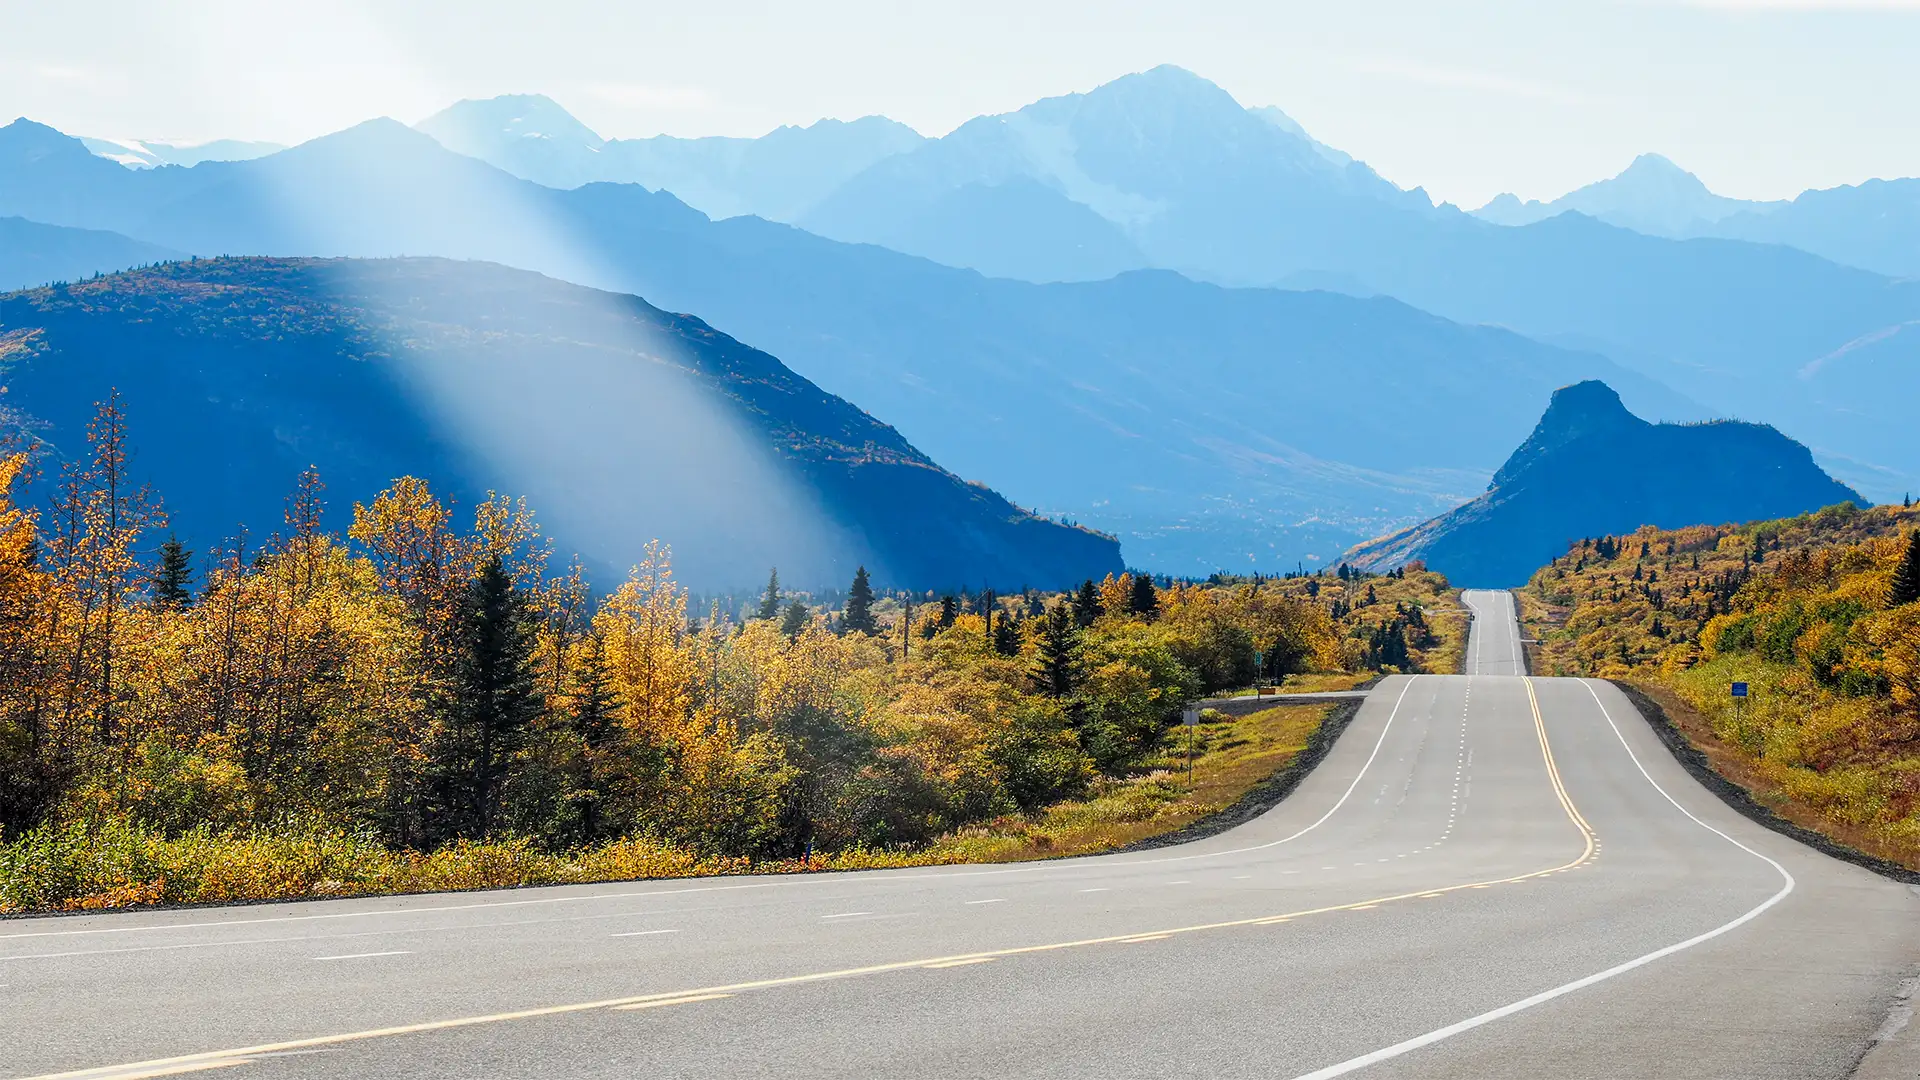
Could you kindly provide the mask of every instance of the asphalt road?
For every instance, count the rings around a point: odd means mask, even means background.
[[[1195,845],[1140,854],[1010,866],[611,885],[0,922],[0,1076],[157,1077],[213,1068],[240,1080],[303,1077],[1463,1077],[1845,1077],[1884,1025],[1900,982],[1920,967],[1920,899],[1909,889],[1815,853],[1738,817],[1681,771],[1629,704],[1606,683],[1520,677],[1508,596],[1477,593],[1471,676],[1389,678],[1372,694],[1324,763],[1277,809],[1248,825]]]

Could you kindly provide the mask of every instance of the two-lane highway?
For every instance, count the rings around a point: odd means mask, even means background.
[[[0,922],[0,1076],[160,1077],[216,1068],[233,1077],[1085,1077],[1845,1077],[1883,1024],[1900,981],[1920,967],[1920,903],[1911,890],[1805,849],[1734,814],[1675,764],[1627,701],[1604,682],[1525,678],[1508,594],[1475,592],[1469,676],[1392,677],[1375,690],[1330,755],[1286,802],[1254,822],[1203,842],[1156,852],[1021,865],[611,885]]]

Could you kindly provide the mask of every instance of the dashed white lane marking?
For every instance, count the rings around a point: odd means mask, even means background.
[[[867,911],[857,911],[855,912],[849,912],[830,914],[820,916],[821,919],[838,919],[869,915],[874,913]]]
[[[1005,898],[990,898],[988,899],[982,899],[966,901],[964,903],[968,905],[979,905],[994,904],[1006,902]]]
[[[681,932],[677,929],[653,929],[646,930],[616,933],[610,936],[617,938],[671,934]]]
[[[1109,887],[1092,887],[1078,890],[1081,893],[1094,893],[1111,891]]]
[[[314,961],[335,961],[368,958],[404,955],[410,955],[412,951],[406,950],[388,951],[313,957]]]

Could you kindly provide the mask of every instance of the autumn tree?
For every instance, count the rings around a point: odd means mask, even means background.
[[[51,581],[37,566],[37,516],[14,500],[14,489],[28,467],[26,454],[0,455],[0,839],[33,824],[45,813],[61,781],[45,734],[45,683],[49,675],[46,628]]]
[[[45,551],[57,585],[71,601],[71,612],[60,626],[51,627],[66,657],[61,712],[65,721],[91,719],[94,738],[104,746],[115,742],[119,689],[115,668],[118,653],[117,624],[124,598],[146,581],[137,552],[138,539],[148,530],[166,522],[157,497],[145,486],[136,484],[129,475],[131,451],[125,416],[116,390],[98,405],[87,430],[89,454],[64,468]]]
[[[868,572],[864,566],[859,566],[849,591],[841,626],[845,631],[871,634],[877,631],[878,625],[873,612],[874,593],[870,583]]]

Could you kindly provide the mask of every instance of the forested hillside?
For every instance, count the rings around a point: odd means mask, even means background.
[[[130,480],[135,441],[112,401],[93,418],[85,454],[34,479],[28,454],[0,456],[0,909],[305,895],[537,879],[527,868],[564,860],[570,879],[738,869],[769,859],[901,860],[966,824],[1030,813],[1145,769],[1185,704],[1207,693],[1295,673],[1414,669],[1426,653],[1458,648],[1420,614],[1423,602],[1455,607],[1445,582],[1430,574],[1160,585],[1145,576],[1111,576],[1066,594],[934,596],[875,590],[861,568],[837,611],[822,611],[772,580],[755,608],[694,610],[659,545],[607,596],[556,556],[525,503],[496,495],[458,508],[410,475],[354,500],[344,534],[327,529],[329,490],[312,470],[288,493],[282,528],[197,554],[166,538],[163,496]]]
[[[1864,509],[1842,503],[1809,515],[1737,526],[1653,530],[1585,539],[1536,573],[1521,596],[1523,614],[1539,643],[1533,655],[1536,675],[1598,675],[1646,684],[1698,723],[1688,734],[1725,759],[1759,795],[1787,814],[1872,853],[1920,867],[1920,585],[1920,510],[1895,505]],[[1729,687],[1746,682],[1752,695],[1736,704]]]
[[[682,574],[706,589],[748,585],[765,565],[783,565],[798,585],[842,583],[863,563],[883,582],[914,588],[1060,586],[1122,569],[1117,542],[1094,532],[1043,519],[947,472],[888,425],[694,317],[663,312],[637,297],[601,292],[498,266],[442,260],[215,259],[176,263],[0,297],[0,379],[14,423],[67,459],[82,455],[90,405],[117,390],[141,431],[142,452],[130,474],[168,490],[175,531],[203,550],[241,528],[270,531],[300,470],[315,465],[340,489],[362,497],[398,474],[418,475],[468,505],[499,489],[525,493],[543,508],[551,533],[606,578],[640,561],[647,538],[661,537],[682,550]]]

